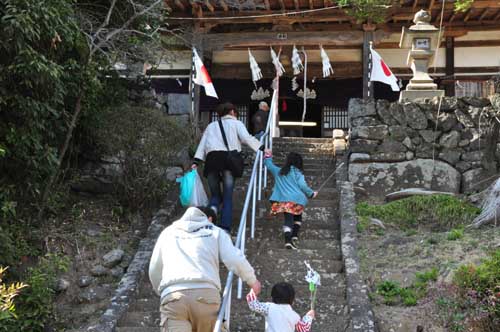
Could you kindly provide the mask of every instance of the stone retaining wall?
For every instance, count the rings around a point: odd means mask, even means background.
[[[500,95],[495,95],[489,99],[482,98],[464,98],[444,97],[440,102],[439,98],[417,102],[390,103],[385,100],[371,100],[351,99],[349,105],[349,117],[352,130],[350,137],[349,179],[354,185],[368,190],[370,194],[379,197],[391,192],[406,188],[420,187],[457,193],[478,191],[484,189],[499,170],[500,160],[500,141],[499,137],[500,121],[496,118],[500,113]]]
[[[114,332],[118,322],[128,309],[129,306],[134,299],[137,292],[140,281],[145,277],[148,264],[157,239],[160,234],[169,223],[178,211],[180,207],[178,201],[170,201],[166,209],[159,210],[153,218],[151,223],[147,231],[146,237],[140,241],[137,251],[125,274],[122,278],[108,307],[97,323],[89,325],[84,331],[89,332]]]
[[[350,320],[350,324],[347,330],[349,332],[372,332],[376,331],[374,316],[368,295],[368,288],[364,282],[360,269],[359,257],[357,253],[356,232],[357,217],[355,211],[355,196],[352,183],[345,181],[338,181],[337,185],[340,191],[340,206],[341,238],[341,247],[345,270],[347,292],[346,290],[346,296],[349,312]]]

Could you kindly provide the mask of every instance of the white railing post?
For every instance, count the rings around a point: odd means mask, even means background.
[[[226,327],[228,332],[230,331],[230,325],[231,307],[232,289],[230,287],[228,303],[226,307],[225,314]]]
[[[262,175],[263,169],[263,153],[261,153],[259,159],[258,157],[259,162],[258,181],[258,200],[260,201],[262,198],[262,179],[263,173]],[[253,236],[252,237],[253,239]]]
[[[264,181],[263,188],[267,188],[267,167],[264,167],[264,178],[263,183]],[[266,136],[265,140],[266,144],[265,142],[266,149],[269,149],[269,141],[268,136]]]
[[[242,230],[242,235],[240,249],[243,255],[245,254],[245,248],[246,230],[246,217],[245,219],[245,225]],[[238,278],[237,297],[239,299],[243,298],[242,297],[243,282],[241,278]]]
[[[256,208],[257,188],[257,177],[255,177],[252,185],[253,186],[252,191],[253,191],[252,198],[252,202],[251,221],[251,238],[254,239],[255,233],[256,212]],[[262,152],[259,154],[262,155]]]

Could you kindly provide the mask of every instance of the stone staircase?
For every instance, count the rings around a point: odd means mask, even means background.
[[[329,332],[336,331],[345,331],[349,323],[346,301],[346,291],[340,242],[340,228],[338,216],[338,193],[335,187],[335,180],[333,176],[325,185],[316,199],[310,201],[304,213],[299,245],[299,250],[285,250],[282,234],[282,217],[269,217],[269,202],[264,198],[259,204],[259,212],[256,223],[256,239],[247,239],[246,254],[263,285],[260,301],[269,301],[272,285],[280,281],[287,281],[294,285],[296,296],[294,308],[301,316],[308,311],[310,302],[308,286],[304,279],[306,271],[303,261],[307,260],[322,277],[322,284],[318,291],[316,306],[317,318],[313,325],[313,331]],[[310,186],[315,190],[329,177],[335,169],[332,139],[280,138],[274,141],[274,160],[277,165],[281,165],[287,153],[293,151],[302,154],[304,160],[305,176]],[[116,332],[159,332],[159,299],[153,292],[146,275],[140,287],[135,301],[119,322]],[[249,288],[245,287],[242,300],[236,299],[236,283],[234,283],[231,316],[230,331],[237,332],[264,331],[264,318],[250,312],[244,297]],[[239,221],[240,211],[245,192],[242,187],[235,191],[235,210],[234,219]],[[272,187],[272,176],[269,175],[269,189],[264,193],[267,198]],[[244,178],[239,181],[239,186],[246,184],[249,180]],[[225,280],[225,269],[221,270],[221,279]],[[238,229],[236,223],[233,230]]]

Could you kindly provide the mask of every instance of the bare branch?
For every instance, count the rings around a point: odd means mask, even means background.
[[[113,0],[108,11],[105,19],[101,26],[98,28],[96,32],[96,36],[98,36],[101,30],[107,26],[108,24],[109,26],[110,19],[115,7],[117,0]]]
[[[130,18],[119,28],[114,29],[107,33],[105,37],[96,45],[100,47],[107,42],[116,35],[119,34],[125,29],[129,26],[138,18],[146,14],[153,9],[163,1],[161,0],[156,0],[156,1],[146,8],[139,12],[137,12]],[[91,57],[95,52],[95,50],[91,50],[90,55]]]

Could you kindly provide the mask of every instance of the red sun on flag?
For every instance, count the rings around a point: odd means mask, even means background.
[[[208,72],[205,66],[203,65],[201,68],[201,74],[203,82],[207,83],[211,83],[212,81]]]
[[[380,63],[383,70],[384,74],[388,77],[392,75],[392,73],[388,67],[382,59],[380,59]]]

